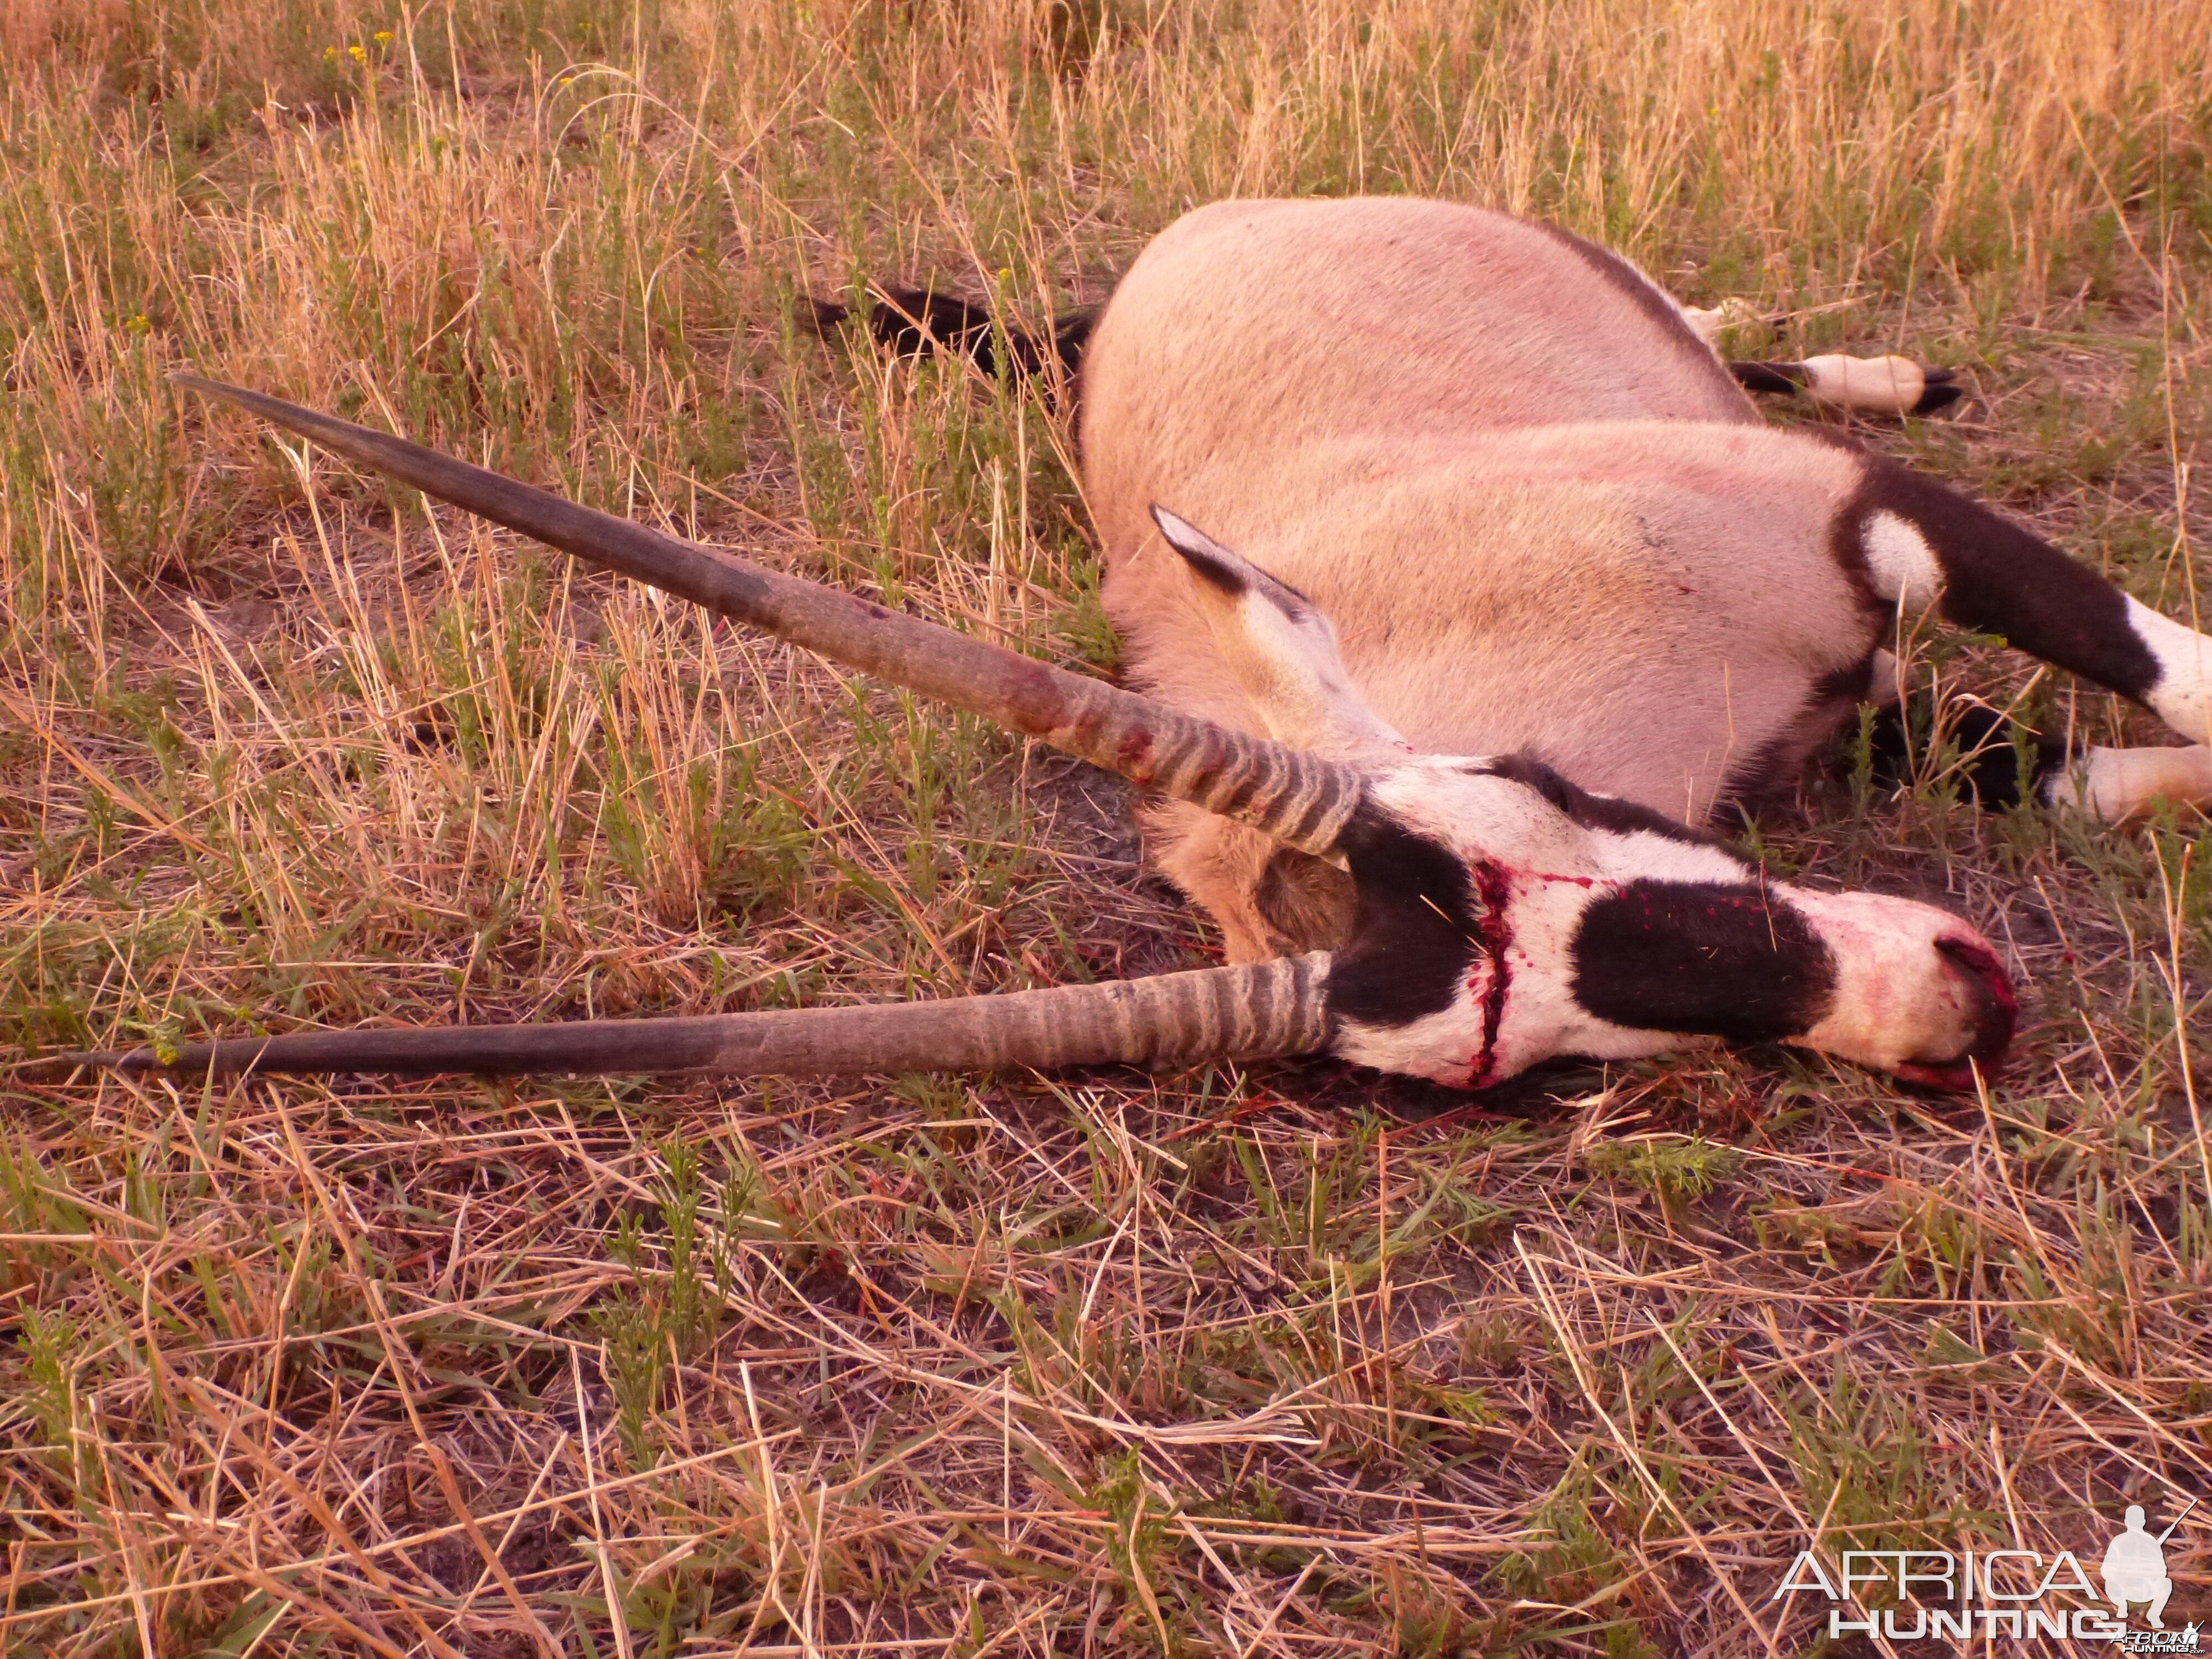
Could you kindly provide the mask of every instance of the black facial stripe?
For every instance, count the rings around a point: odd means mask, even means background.
[[[1675,842],[1728,850],[1721,838],[1684,824],[1643,805],[1619,798],[1599,795],[1582,789],[1547,764],[1524,753],[1490,759],[1479,769],[1486,775],[1501,777],[1531,788],[1579,827],[1625,835],[1641,831],[1654,834]]]
[[[2125,596],[2117,586],[2036,536],[1938,483],[1892,461],[1868,453],[1862,483],[1838,520],[1837,552],[1844,565],[1866,580],[1865,526],[1874,514],[1887,510],[1915,526],[1931,547],[1945,577],[1942,613],[1955,625],[2004,637],[2011,646],[2138,701],[2159,683],[2161,665],[2129,622]]]
[[[1639,879],[1589,903],[1571,948],[1573,995],[1587,1012],[1621,1026],[1751,1042],[1802,1035],[1820,1022],[1833,1001],[1837,967],[1826,946],[1797,909],[1753,886]]]
[[[1449,849],[1415,834],[1381,810],[1363,804],[1346,823],[1338,843],[1350,866],[1358,895],[1349,943],[1334,957],[1327,986],[1331,1018],[1385,1028],[1403,1026],[1450,1006],[1468,979],[1481,937],[1481,915],[1468,870],[1461,859]]]
[[[2041,799],[2042,787],[2053,774],[2064,771],[2069,757],[2063,740],[2047,737],[1991,709],[1971,705],[1959,711],[1954,725],[1954,742],[1964,761],[1959,772],[1966,798],[1985,810],[2003,810],[2028,800]],[[1875,777],[1886,784],[1895,786],[1910,775],[1910,739],[1902,709],[1885,709],[1875,721],[1871,744]]]

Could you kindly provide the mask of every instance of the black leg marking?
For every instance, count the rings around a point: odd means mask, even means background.
[[[2064,775],[2069,758],[2064,744],[1989,708],[1970,704],[1958,712],[1951,738],[1962,762],[1956,773],[1965,799],[1987,811],[2002,811],[2026,802],[2042,802],[2053,777]],[[1909,781],[1912,772],[1910,736],[1902,708],[1881,709],[1875,718],[1871,741],[1874,775],[1880,782],[1893,788]]]
[[[995,374],[996,360],[990,314],[984,307],[927,289],[892,288],[884,290],[884,297],[870,311],[870,331],[878,342],[904,355],[930,356],[939,345],[969,356],[985,374]]]
[[[928,288],[886,287],[868,315],[869,331],[878,342],[902,354],[926,357],[942,348],[966,356],[988,375],[997,373],[997,337],[991,312],[984,306]],[[1008,325],[1005,332],[1013,369],[1024,376],[1038,374],[1048,360],[1057,362],[1068,375],[1075,374],[1100,313],[1097,307],[1083,307],[1057,320],[1045,337]],[[850,307],[834,302],[810,299],[811,325],[817,332],[829,333],[851,316]]]
[[[1946,368],[1926,368],[1923,369],[1923,392],[1910,412],[1917,416],[1923,416],[1948,406],[1964,396],[1964,387],[1955,384],[1955,371]]]
[[[1820,392],[1813,368],[1803,362],[1753,361],[1729,361],[1726,367],[1740,385],[1752,392],[1783,394],[1811,388],[1818,398]],[[1886,402],[1878,411],[1926,415],[1950,405],[1964,395],[1965,388],[1956,384],[1955,372],[1948,368],[1917,366],[1922,389],[1909,410],[1893,410]],[[1842,407],[1873,407],[1844,401]]]
[[[1103,306],[1090,306],[1079,309],[1057,320],[1053,329],[1053,341],[1055,353],[1065,372],[1071,377],[1078,375],[1082,359],[1103,310]]]
[[[986,375],[995,375],[998,368],[997,334],[987,307],[933,289],[897,287],[878,289],[885,297],[868,312],[868,327],[874,339],[903,355],[928,358],[940,347],[966,356]],[[1103,307],[1086,306],[1057,319],[1047,337],[1008,325],[1004,331],[1014,373],[1025,377],[1040,374],[1048,360],[1059,362],[1065,384],[1048,388],[1048,400],[1062,405],[1072,414],[1079,411],[1082,391],[1080,362]],[[828,337],[852,316],[851,308],[842,304],[809,298],[803,302],[800,322],[817,334]]]
[[[1731,374],[1747,391],[1764,393],[1792,393],[1807,385],[1808,376],[1801,364],[1752,361],[1730,361],[1727,366]]]
[[[1862,580],[1884,611],[1901,599],[1908,607],[1925,603],[1940,580],[1942,616],[1957,626],[2002,636],[2012,646],[2140,702],[2159,683],[2161,662],[2131,624],[2126,596],[2113,584],[2032,533],[1899,464],[1864,451],[1864,481],[1838,520],[1837,556]]]
[[[818,336],[827,337],[848,320],[851,314],[850,307],[840,302],[822,300],[810,296],[802,296],[798,308],[799,324]]]
[[[1768,1041],[1802,1035],[1819,1024],[1833,1004],[1837,966],[1827,947],[1794,906],[1755,887],[1640,880],[1593,902],[1585,911],[1571,948],[1575,1000],[1591,1015],[1629,1028],[1711,1035],[1735,1042]]]

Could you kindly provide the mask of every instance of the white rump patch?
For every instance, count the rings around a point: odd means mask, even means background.
[[[1936,600],[1943,587],[1942,571],[1935,552],[1921,532],[1905,519],[1886,509],[1874,512],[1862,526],[1862,538],[1874,592],[1882,599],[1917,611]]]
[[[2212,739],[2212,640],[2130,598],[2126,605],[2130,626],[2153,653],[2160,666],[2160,678],[2143,699],[2173,730],[2200,744]]]

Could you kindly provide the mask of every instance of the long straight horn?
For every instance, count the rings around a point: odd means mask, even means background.
[[[150,1048],[50,1056],[15,1068],[21,1081],[59,1081],[83,1067],[199,1076],[258,1073],[298,1074],[638,1074],[703,1072],[737,1076],[885,1074],[921,1071],[976,1072],[1121,1063],[1167,1070],[1216,1058],[1252,1058],[1315,1053],[1328,1045],[1323,994],[1329,956],[1318,953],[1258,963],[1036,991],[932,1001],[692,1017],[489,1026],[317,1031],[183,1045],[164,1055]]]
[[[185,374],[175,384],[253,412],[351,460],[558,549],[761,628],[836,660],[987,717],[1170,796],[1251,825],[1302,850],[1327,856],[1360,796],[1359,775],[1348,767],[1192,718],[1117,689],[863,599],[605,514],[415,444],[258,393]]]

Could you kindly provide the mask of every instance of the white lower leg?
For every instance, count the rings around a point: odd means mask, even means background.
[[[2130,625],[2160,664],[2160,678],[2142,699],[2179,733],[2198,743],[2212,739],[2212,639],[2130,599],[2126,602]]]
[[[1676,303],[1686,324],[1707,346],[1717,351],[1724,330],[1758,321],[1761,314],[1756,307],[1740,296],[1732,296],[1713,308],[1692,307]]]
[[[2051,773],[2044,787],[2045,799],[2054,807],[2086,812],[2102,823],[2118,823],[2152,810],[2160,800],[2185,805],[2212,805],[2212,748],[2193,744],[2188,747],[2125,749],[2087,748],[2065,770]]]
[[[1807,373],[1806,390],[1817,402],[1860,412],[1901,415],[1917,409],[1931,382],[1926,369],[1910,359],[1892,356],[1873,358],[1856,358],[1841,355],[1826,355],[1804,360],[1801,366]]]

